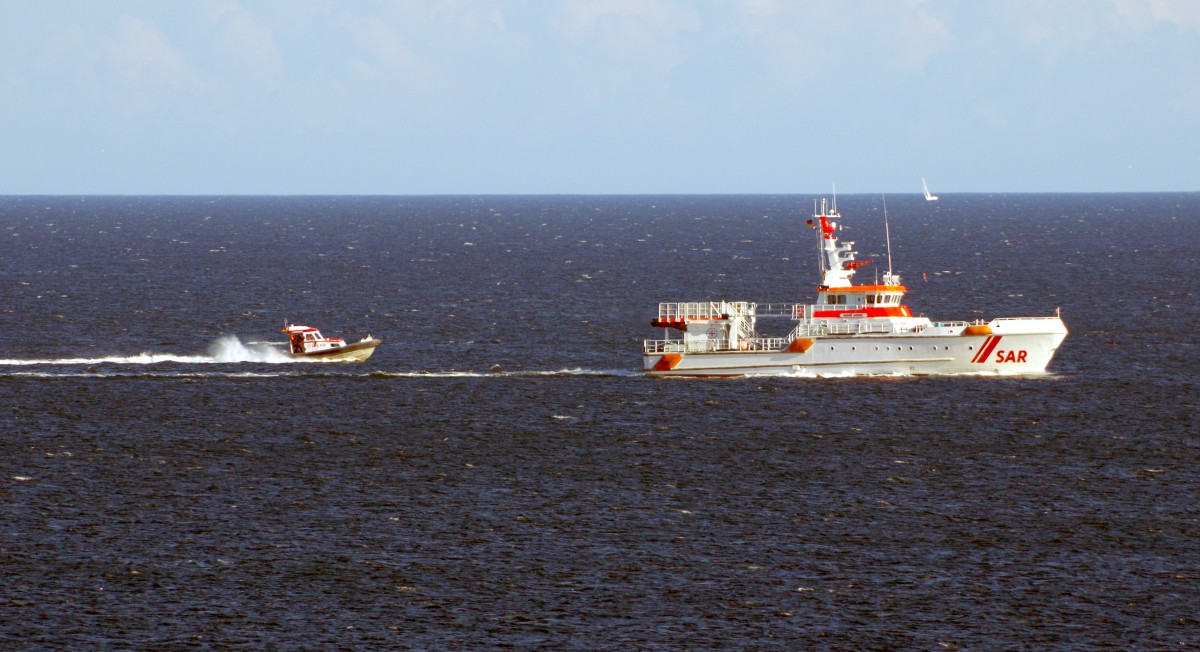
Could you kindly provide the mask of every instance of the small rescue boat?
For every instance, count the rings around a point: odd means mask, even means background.
[[[665,330],[663,339],[644,340],[643,365],[646,376],[829,375],[909,375],[982,373],[1013,374],[1043,373],[1068,332],[1059,315],[1030,317],[1005,317],[984,321],[934,321],[914,314],[902,301],[907,289],[891,270],[890,253],[887,272],[876,283],[860,285],[851,282],[856,270],[875,261],[856,261],[852,242],[839,242],[840,214],[823,200],[808,224],[815,230],[820,249],[822,278],[815,303],[759,304],[741,301],[661,302],[651,325]],[[790,330],[783,336],[768,336],[759,330],[758,319],[765,317],[791,322]],[[681,331],[682,337],[671,337],[671,330]]]
[[[292,358],[319,361],[345,361],[362,362],[369,358],[382,341],[368,335],[358,342],[348,343],[342,338],[324,338],[318,329],[307,326],[288,324],[280,331],[289,334],[289,354]]]

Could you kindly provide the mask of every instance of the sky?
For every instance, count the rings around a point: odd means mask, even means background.
[[[838,193],[920,192],[922,177],[940,196],[958,192],[1117,192],[1200,191],[1200,0],[45,0],[0,0],[0,194],[264,194],[743,194]]]

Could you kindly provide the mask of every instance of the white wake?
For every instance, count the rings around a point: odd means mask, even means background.
[[[174,363],[195,364],[252,362],[257,363],[287,363],[293,361],[280,346],[264,343],[244,344],[237,336],[227,335],[218,339],[208,347],[207,355],[180,355],[176,354],[143,352],[135,355],[117,355],[89,358],[15,359],[0,359],[0,365],[21,366],[46,365],[147,364]]]

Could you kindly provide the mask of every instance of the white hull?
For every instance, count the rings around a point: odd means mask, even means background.
[[[350,344],[337,348],[320,350],[308,353],[296,354],[291,354],[294,359],[307,360],[322,362],[361,362],[367,360],[382,342],[376,338]]]
[[[643,341],[643,370],[650,376],[805,375],[810,376],[890,375],[1015,374],[1043,373],[1068,332],[1060,317],[997,318],[989,322],[935,322],[923,316],[916,316],[901,301],[907,289],[890,268],[873,284],[852,284],[856,269],[873,261],[856,261],[852,242],[838,242],[840,214],[824,202],[808,223],[817,232],[821,251],[822,280],[815,304],[763,304],[741,301],[661,302],[651,325],[663,329],[664,338]],[[759,318],[783,318],[794,324],[784,337],[772,337],[759,330]]]
[[[857,335],[813,338],[811,346],[804,352],[753,350],[686,351],[681,348],[645,354],[643,360],[645,373],[650,376],[804,375],[811,376],[1004,374],[1042,374],[1068,331],[1058,318],[998,319],[992,323],[992,335],[897,334],[885,335]]]
[[[368,336],[357,342],[347,343],[341,338],[324,338],[316,328],[291,324],[285,325],[282,332],[289,334],[288,352],[293,359],[309,361],[360,362],[367,360],[382,341]]]

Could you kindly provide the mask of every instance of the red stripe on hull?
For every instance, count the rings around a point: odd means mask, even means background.
[[[984,341],[984,345],[977,355],[972,359],[972,363],[984,363],[988,358],[1000,341],[1002,336],[990,336]]]

